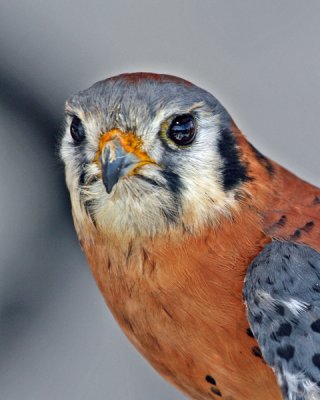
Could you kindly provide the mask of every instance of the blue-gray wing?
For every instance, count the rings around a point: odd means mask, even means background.
[[[249,323],[252,331],[259,344],[262,354],[265,360],[275,372],[285,400],[313,400],[320,399],[320,253],[305,245],[283,241],[273,241],[254,259],[247,272],[244,287],[244,295]]]

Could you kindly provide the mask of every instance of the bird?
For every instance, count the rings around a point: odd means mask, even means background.
[[[240,130],[226,109],[212,94],[188,81],[171,75],[136,72],[118,75],[101,81],[69,98],[65,107],[65,122],[60,144],[60,154],[65,166],[66,181],[70,194],[75,229],[97,285],[114,317],[130,341],[160,374],[190,398],[198,400],[216,399],[235,400],[320,400],[320,189],[298,177],[257,150]]]

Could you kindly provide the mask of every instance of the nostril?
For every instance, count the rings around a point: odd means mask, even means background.
[[[110,158],[111,152],[111,146],[112,145],[108,144],[103,148],[101,155],[100,160],[102,164],[107,163],[105,162],[110,162],[111,156]]]

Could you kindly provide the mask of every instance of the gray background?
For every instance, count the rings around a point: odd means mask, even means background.
[[[0,130],[1,134],[0,159],[0,400],[7,400],[82,400],[123,399],[137,400],[184,399],[182,395],[157,376],[126,340],[107,310],[89,272],[76,240],[71,221],[69,200],[64,186],[63,169],[56,156],[56,141],[60,127],[64,101],[70,94],[108,76],[129,71],[151,71],[175,74],[192,81],[214,93],[228,109],[240,127],[259,149],[305,178],[319,185],[320,43],[320,4],[319,0],[297,1],[221,0],[181,1],[132,1],[0,0]]]

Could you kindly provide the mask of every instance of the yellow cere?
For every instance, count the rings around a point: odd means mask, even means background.
[[[136,136],[133,132],[124,132],[119,129],[112,129],[102,135],[99,144],[99,149],[96,155],[95,160],[100,166],[100,157],[104,148],[106,144],[112,140],[117,140],[121,145],[127,153],[133,153],[141,160],[130,173],[129,175],[133,175],[137,169],[146,164],[156,164],[156,162],[150,158],[146,152],[142,150],[142,140]]]

